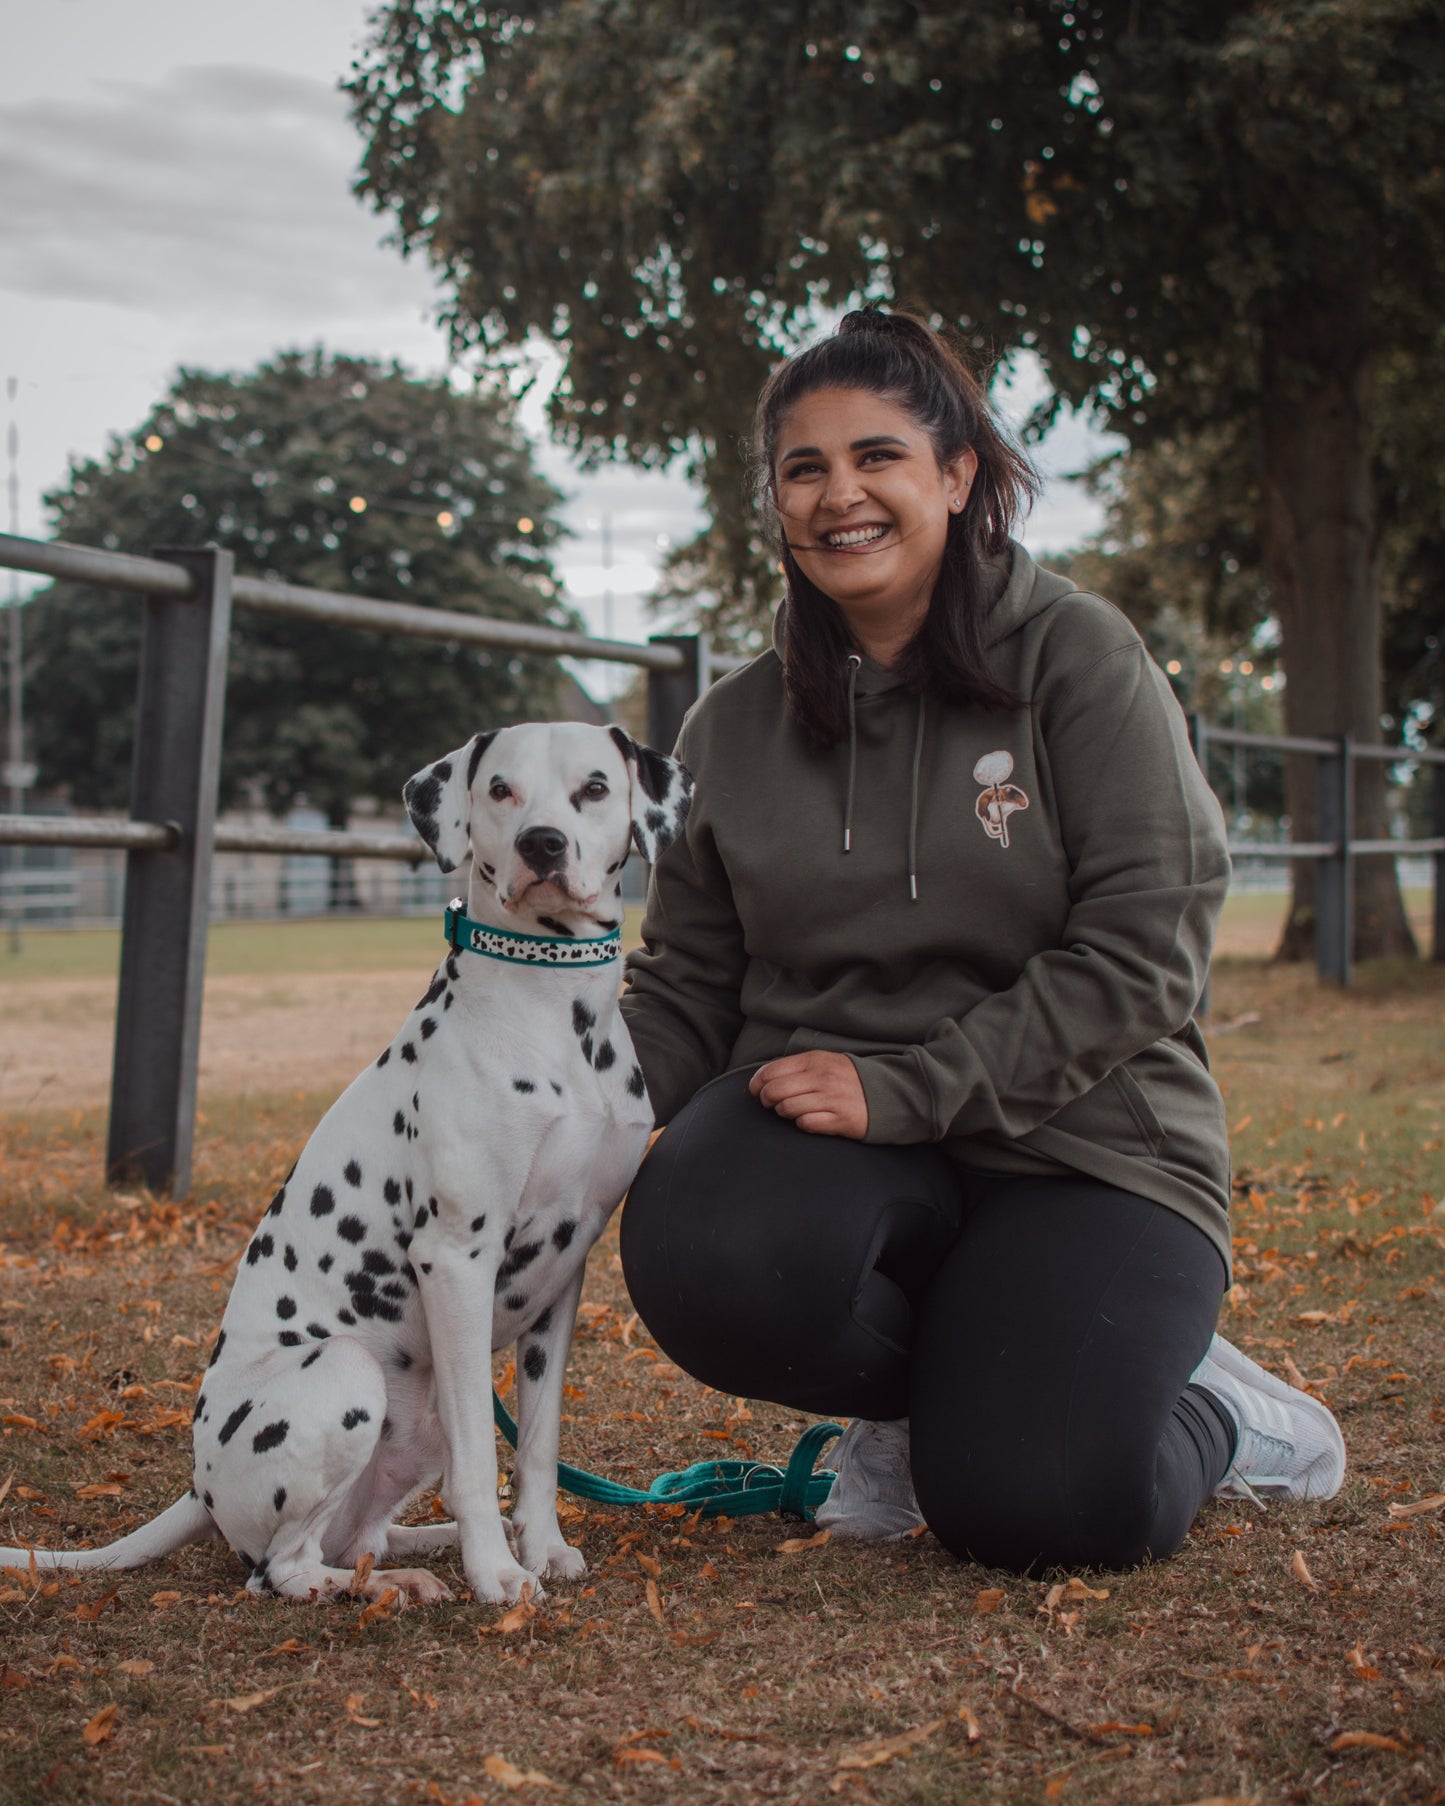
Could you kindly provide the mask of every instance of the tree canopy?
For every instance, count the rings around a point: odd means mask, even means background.
[[[1097,408],[1137,446],[1234,424],[1257,489],[1263,566],[1289,672],[1285,722],[1293,733],[1379,737],[1382,690],[1374,392],[1384,360],[1427,356],[1445,297],[1445,39],[1434,0],[757,0],[749,7],[670,0],[392,0],[378,9],[348,89],[365,144],[359,187],[445,275],[453,334],[504,359],[544,333],[566,357],[551,409],[559,433],[583,451],[651,462],[687,452],[707,485],[714,535],[697,567],[732,576],[734,614],[762,601],[738,452],[764,371],[834,308],[861,296],[914,304],[960,330],[982,360],[1028,348],[1039,355],[1060,399]],[[1362,953],[1410,945],[1390,866],[1361,861],[1356,913]],[[1383,832],[1380,773],[1362,772],[1358,832]],[[1298,768],[1290,807],[1299,833],[1313,838],[1313,786]],[[1308,914],[1311,867],[1299,861],[1297,914]]]
[[[396,366],[318,352],[288,352],[242,374],[183,371],[136,431],[115,439],[104,459],[75,464],[66,483],[46,498],[58,538],[142,554],[157,546],[215,544],[235,552],[238,570],[303,585],[513,619],[571,626],[549,560],[556,493],[533,468],[530,449],[496,396],[457,392],[442,380],[417,380]],[[421,764],[478,730],[554,710],[559,679],[554,661],[274,618],[236,609],[232,633],[222,774],[223,803],[258,792],[276,812],[304,799],[340,823],[358,796],[396,802],[402,782]],[[58,584],[27,608],[27,677],[42,785],[67,787],[83,806],[116,806],[128,798],[140,611],[135,598]]]

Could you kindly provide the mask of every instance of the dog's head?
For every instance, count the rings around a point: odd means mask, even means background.
[[[654,861],[680,832],[689,808],[693,780],[681,764],[637,743],[621,729],[560,723],[527,724],[481,734],[408,780],[403,793],[410,818],[446,873],[457,869],[468,857],[508,913],[536,917],[559,909],[586,911],[614,895],[631,838],[646,858]]]

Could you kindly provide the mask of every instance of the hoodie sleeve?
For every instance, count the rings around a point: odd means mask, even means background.
[[[621,1007],[659,1126],[666,1124],[702,1085],[726,1070],[742,1024],[740,993],[746,962],[743,930],[707,816],[706,783],[698,769],[699,748],[691,742],[686,721],[676,753],[699,780],[683,835],[659,858],[652,872],[642,930],[643,947],[629,955]]]
[[[868,1105],[870,1142],[905,1143],[984,1133],[1021,1138],[1101,1081],[1115,1067],[1190,1022],[1207,976],[1214,927],[1228,885],[1229,865],[1222,814],[1190,748],[1184,719],[1166,680],[1135,637],[1068,680],[1056,697],[1038,696],[1039,730],[1071,873],[1070,905],[1059,945],[1030,957],[1015,982],[958,1017],[943,1017],[912,1047],[854,1055]]]

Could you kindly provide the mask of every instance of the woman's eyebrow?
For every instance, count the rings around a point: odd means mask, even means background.
[[[850,443],[849,450],[856,452],[884,445],[895,445],[907,449],[907,442],[897,436],[889,435],[875,435],[856,440]],[[784,463],[798,457],[807,456],[817,457],[821,455],[821,448],[814,446],[799,446],[791,449],[780,456],[779,462]]]

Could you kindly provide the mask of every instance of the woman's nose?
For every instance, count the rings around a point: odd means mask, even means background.
[[[825,505],[835,511],[844,511],[864,498],[866,492],[857,472],[848,466],[828,471],[823,498]]]

